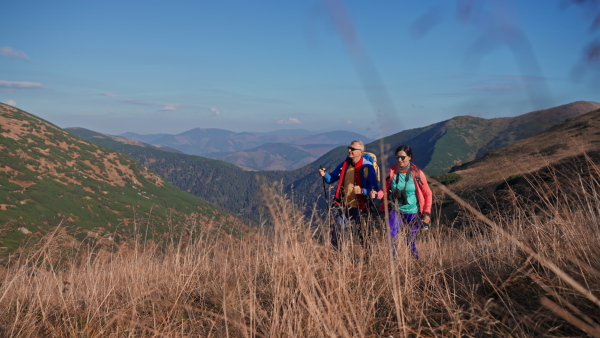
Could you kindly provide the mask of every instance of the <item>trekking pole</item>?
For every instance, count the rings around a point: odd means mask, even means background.
[[[328,213],[330,208],[329,203],[329,198],[327,193],[326,184],[324,176],[322,176],[322,182],[324,193],[324,197],[326,201],[327,209],[328,207]],[[320,165],[320,169],[326,169],[321,165]]]
[[[322,176],[322,183],[324,192],[324,196],[327,207],[327,216],[328,224],[330,229],[328,230],[331,230],[331,215],[329,198],[326,187],[326,184],[324,176]],[[320,165],[320,169],[326,169],[321,165]]]
[[[379,214],[377,205],[375,203],[374,199],[372,199],[370,195],[367,198],[369,202],[370,216],[372,227],[370,230],[374,231],[372,232],[377,232],[379,227]]]

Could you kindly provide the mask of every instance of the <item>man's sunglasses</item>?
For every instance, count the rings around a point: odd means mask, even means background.
[[[348,150],[354,151],[358,150],[362,150],[360,151],[364,150],[359,148],[354,148],[350,146],[349,145]]]
[[[397,159],[403,160],[407,157],[409,156],[405,156],[397,155],[394,157]]]

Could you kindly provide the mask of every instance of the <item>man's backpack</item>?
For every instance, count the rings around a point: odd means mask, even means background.
[[[363,158],[373,163],[373,166],[377,175],[377,182],[380,182],[380,170],[377,162],[377,158],[375,154],[370,152],[363,152]],[[368,177],[368,168],[366,167],[364,168],[363,169],[363,176],[366,180]]]

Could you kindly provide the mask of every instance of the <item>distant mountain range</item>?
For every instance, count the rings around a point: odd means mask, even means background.
[[[160,134],[144,135],[126,133],[119,136],[141,141],[168,151],[177,151],[222,160],[250,170],[292,170],[314,163],[330,166],[337,162],[341,161],[340,156],[345,157],[346,153],[341,146],[347,145],[349,141],[356,139],[364,139],[368,150],[376,154],[381,160],[385,160],[382,155],[387,157],[387,165],[394,163],[391,152],[398,146],[404,144],[411,145],[415,154],[413,161],[431,175],[446,173],[453,167],[476,159],[490,151],[496,150],[533,135],[567,119],[576,117],[600,107],[599,102],[579,101],[549,109],[532,112],[513,117],[487,119],[470,116],[460,116],[424,127],[407,130],[370,142],[363,136],[355,133],[343,131],[315,134],[300,130],[295,132],[281,131],[262,134],[246,133],[239,133],[218,129],[193,129],[177,135]]]
[[[235,164],[243,168],[258,170],[289,170],[301,167],[315,160],[336,146],[348,144],[352,140],[360,139],[366,143],[373,140],[361,135],[350,131],[313,132],[306,130],[281,130],[264,133],[254,133],[246,132],[238,133],[226,130],[210,128],[196,128],[176,135],[166,134],[153,134],[145,135],[133,133],[124,133],[119,136],[157,146],[167,147],[191,155],[197,155],[220,160]]]
[[[94,241],[99,245],[124,245],[142,230],[147,239],[158,238],[164,234],[192,226],[203,227],[209,224],[218,224],[231,231],[240,230],[247,226],[224,209],[183,191],[177,188],[133,159],[115,151],[84,140],[37,117],[5,104],[0,105],[0,252],[9,253],[32,238],[42,237],[52,232],[57,225],[62,225],[61,235],[73,239],[72,243],[84,240]],[[121,138],[119,143],[130,141]]]

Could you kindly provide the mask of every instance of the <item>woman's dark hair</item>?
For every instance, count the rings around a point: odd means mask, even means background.
[[[395,149],[394,155],[396,155],[398,152],[403,151],[407,154],[406,155],[412,158],[412,149],[410,146],[406,145],[402,145]]]

